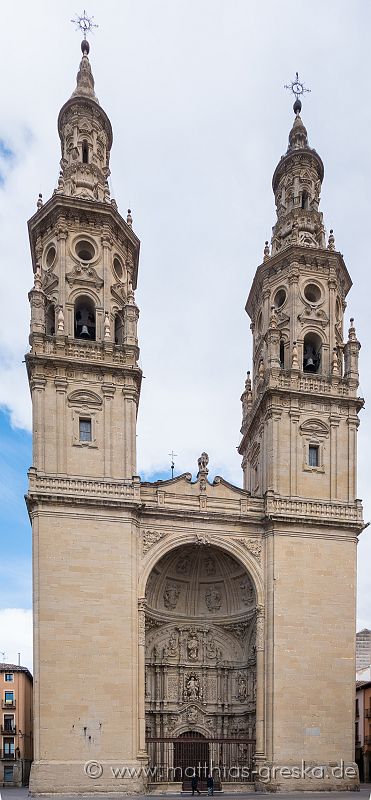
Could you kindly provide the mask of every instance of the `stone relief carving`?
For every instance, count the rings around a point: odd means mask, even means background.
[[[255,598],[255,594],[253,586],[249,578],[247,576],[240,584],[240,594],[242,602],[247,606],[253,603]]]
[[[180,594],[180,587],[175,584],[175,583],[168,581],[165,587],[163,598],[165,608],[169,610],[175,610]]]
[[[178,574],[185,575],[185,576],[189,574],[190,570],[191,562],[190,558],[188,555],[184,555],[180,557],[179,558],[176,563],[176,571]]]
[[[150,549],[153,546],[165,536],[165,533],[160,531],[144,530],[142,533],[142,545],[143,555],[145,555]]]
[[[214,558],[211,555],[204,560],[204,568],[207,575],[215,575],[216,573],[216,566]]]
[[[202,691],[198,677],[192,672],[186,679],[184,695],[184,700],[194,700],[202,698]]]
[[[187,718],[188,722],[192,723],[196,723],[198,721],[199,713],[197,708],[195,707],[190,707],[187,711]]]
[[[260,560],[261,556],[262,546],[261,541],[257,539],[245,537],[237,537],[232,539],[237,544],[241,545],[250,552],[251,552],[254,557]]]
[[[220,610],[222,605],[222,598],[220,590],[214,585],[210,585],[205,592],[205,603],[209,611],[212,613]]]

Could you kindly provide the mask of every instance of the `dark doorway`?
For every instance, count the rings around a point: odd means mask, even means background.
[[[182,775],[183,779],[183,790],[191,790],[191,779],[193,771],[199,776],[199,783],[198,788],[201,790],[206,788],[206,780],[209,763],[209,746],[203,735],[197,732],[191,731],[187,731],[179,736],[174,742],[174,766],[178,775]]]

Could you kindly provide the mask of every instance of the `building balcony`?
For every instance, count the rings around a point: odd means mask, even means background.
[[[9,736],[13,736],[17,733],[17,729],[16,725],[11,726],[7,726],[1,725],[0,727],[0,731],[1,735]]]
[[[0,756],[1,760],[5,760],[14,761],[15,759],[15,753],[7,753],[1,750],[0,752]]]
[[[12,702],[8,702],[4,700],[2,700],[2,709],[4,710],[11,709],[15,709],[16,707],[16,701],[15,698]]]
[[[371,708],[367,708],[369,709],[365,709],[365,717],[367,718],[371,718]]]
[[[355,742],[355,746],[356,748],[360,748],[362,743],[361,744],[361,740],[356,740]]]

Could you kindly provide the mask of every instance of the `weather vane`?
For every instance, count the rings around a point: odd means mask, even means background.
[[[295,97],[294,110],[295,113],[300,113],[302,105],[300,97],[306,92],[310,92],[311,90],[305,87],[304,83],[300,80],[298,72],[296,72],[295,79],[289,84],[284,86],[284,88],[289,90],[293,93]]]
[[[174,458],[178,455],[174,453],[173,450],[172,451],[169,455],[171,458],[172,459],[171,466],[172,480],[174,476],[174,469],[175,465],[174,462]]]
[[[85,41],[87,38],[88,34],[92,33],[94,29],[99,26],[93,22],[94,16],[89,17],[86,13],[85,8],[82,15],[76,14],[75,18],[70,21],[76,26],[76,30],[80,30],[83,34]]]

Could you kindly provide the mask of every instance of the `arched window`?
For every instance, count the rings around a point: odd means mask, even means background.
[[[302,193],[301,204],[301,208],[305,210],[308,210],[309,206],[309,196],[307,191],[305,189]]]
[[[82,144],[82,162],[86,164],[90,163],[89,162],[89,151],[88,144],[86,140],[84,140]]]
[[[115,317],[115,344],[121,344],[123,343],[124,333],[124,327],[123,320],[120,314],[116,314]]]
[[[304,339],[303,358],[303,372],[316,373],[320,372],[321,366],[321,353],[322,341],[320,337],[317,333],[310,332],[306,334]]]
[[[280,341],[280,361],[281,369],[284,369],[285,367],[285,348],[284,341],[282,338]]]
[[[95,340],[96,336],[96,330],[95,307],[93,302],[89,297],[81,296],[75,301],[75,338]]]
[[[55,335],[55,307],[53,303],[50,303],[47,308],[46,313],[46,335]]]

